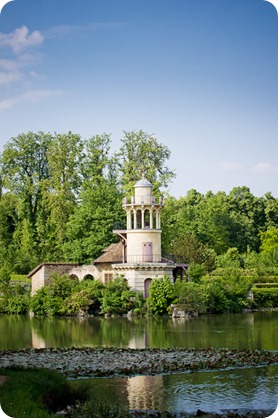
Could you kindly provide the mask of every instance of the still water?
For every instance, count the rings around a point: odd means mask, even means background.
[[[176,347],[191,348],[222,347],[244,349],[244,348],[278,350],[278,312],[255,312],[251,313],[202,316],[190,319],[152,318],[113,318],[107,319],[98,317],[86,318],[46,318],[0,315],[0,350],[7,349],[18,349],[30,347],[38,348],[49,347],[73,347],[96,346],[131,348],[167,348]]]
[[[0,349],[18,349],[30,347],[40,348],[47,347],[69,347],[96,346],[134,348],[158,348],[179,347],[188,348],[223,347],[245,349],[243,348],[278,350],[278,312],[256,312],[242,314],[202,316],[188,320],[164,318],[113,318],[109,319],[99,318],[33,318],[17,316],[0,316]],[[278,382],[277,378],[278,366],[264,367],[158,376],[138,376],[130,378],[102,378],[88,379],[88,383],[96,396],[110,402],[121,403],[131,409],[159,409],[178,413],[183,412],[196,412],[197,408],[206,411],[221,412],[221,409],[265,409],[273,412],[278,404]]]
[[[100,399],[122,405],[129,409],[150,410],[159,410],[180,413],[195,413],[199,409],[208,412],[215,412],[220,413],[224,410],[237,409],[242,410],[268,410],[269,414],[273,413],[278,403],[278,384],[277,380],[278,366],[219,371],[203,372],[188,374],[145,376],[140,376],[129,378],[97,378],[88,380],[92,394]]]

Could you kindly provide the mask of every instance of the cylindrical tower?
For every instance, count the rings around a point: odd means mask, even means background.
[[[160,215],[163,205],[162,198],[159,203],[156,203],[152,193],[152,184],[144,178],[135,184],[135,195],[131,199],[129,203],[127,199],[124,200],[123,208],[126,212],[127,216],[126,243],[126,259],[127,263],[140,263],[161,262],[161,226]]]

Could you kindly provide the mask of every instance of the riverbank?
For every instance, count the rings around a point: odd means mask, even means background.
[[[19,367],[24,369],[31,368],[45,368],[57,371],[68,378],[100,377],[147,375],[192,372],[203,370],[208,370],[273,365],[278,364],[278,351],[256,350],[218,349],[137,349],[103,348],[61,348],[11,350],[0,351],[0,369]]]

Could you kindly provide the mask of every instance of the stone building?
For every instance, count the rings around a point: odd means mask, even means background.
[[[151,282],[154,278],[161,278],[166,275],[173,281],[178,271],[181,277],[187,265],[177,265],[171,261],[164,258],[161,253],[161,212],[164,207],[162,197],[157,203],[152,193],[152,185],[147,179],[143,178],[134,185],[135,194],[130,199],[124,198],[123,207],[126,213],[126,226],[116,228],[113,232],[120,237],[120,242],[112,244],[103,250],[103,254],[95,260],[90,265],[79,265],[76,263],[44,263],[38,266],[27,276],[32,279],[32,295],[40,288],[48,284],[52,273],[57,272],[61,274],[66,274],[73,278],[80,280],[93,279],[98,279],[106,284],[111,280],[118,275],[123,275],[131,288],[143,292],[146,297],[148,296],[148,289]]]

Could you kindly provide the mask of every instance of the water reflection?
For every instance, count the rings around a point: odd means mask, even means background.
[[[138,376],[128,379],[127,382],[128,404],[130,409],[146,410],[147,409],[155,410],[156,409],[161,410],[165,410],[164,394],[163,377],[158,375],[156,376]]]
[[[155,318],[114,318],[106,319],[98,317],[86,318],[48,318],[13,316],[0,315],[0,349],[17,349],[31,347],[37,348],[48,347],[78,347],[89,346],[94,347],[103,346],[129,348],[168,348],[172,347],[195,348],[215,347],[263,349],[273,350],[278,349],[278,312],[257,312],[243,314],[202,316],[198,318],[187,319]]]
[[[204,411],[221,413],[221,410],[230,409],[268,410],[274,412],[278,403],[278,385],[277,378],[278,366],[269,366],[269,367],[207,372],[201,372],[190,374],[184,374],[160,376],[140,376],[129,378],[115,378],[111,379],[101,378],[89,379],[88,383],[94,395],[103,400],[110,402],[114,401],[115,394],[119,403],[131,409],[152,410],[164,410],[177,413],[192,413],[199,409]]]

